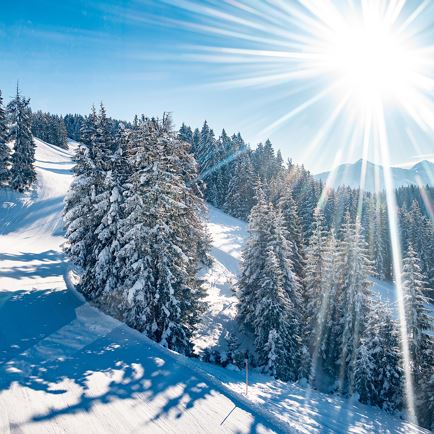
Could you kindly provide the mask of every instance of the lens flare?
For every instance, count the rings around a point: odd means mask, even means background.
[[[207,36],[203,44],[186,47],[183,57],[195,62],[216,63],[214,85],[223,87],[267,89],[269,99],[276,98],[272,118],[263,110],[263,124],[255,124],[258,142],[284,127],[294,125],[297,119],[300,131],[314,119],[316,124],[300,143],[307,157],[328,152],[334,156],[334,168],[345,158],[349,160],[364,155],[359,187],[364,188],[366,177],[366,160],[370,157],[383,166],[394,274],[397,291],[408,417],[415,422],[414,397],[401,274],[401,253],[395,193],[390,169],[391,165],[389,143],[396,145],[395,138],[420,152],[420,143],[416,143],[414,137],[432,140],[434,125],[434,26],[432,21],[434,5],[427,0],[417,5],[403,0],[339,0],[333,1],[300,0],[296,2],[273,0],[252,3],[246,0],[201,1],[187,0],[162,0],[167,4],[187,13],[194,18],[172,20],[171,25]],[[323,208],[328,200],[328,181],[318,205]],[[434,208],[420,185],[423,199],[432,217]],[[364,198],[361,194],[358,205],[358,216],[362,215]],[[380,173],[375,173],[375,185],[380,186]],[[334,176],[332,170],[329,180]]]

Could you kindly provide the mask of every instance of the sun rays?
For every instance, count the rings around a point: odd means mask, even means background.
[[[403,140],[418,151],[418,146],[413,138],[415,134],[432,135],[434,126],[434,47],[427,36],[433,33],[423,13],[432,6],[427,0],[415,6],[402,0],[382,1],[320,1],[302,0],[295,2],[272,0],[252,4],[244,0],[227,0],[223,2],[166,1],[166,3],[190,14],[194,19],[177,21],[175,25],[206,35],[208,42],[188,47],[187,57],[192,61],[219,64],[218,73],[212,84],[226,88],[267,88],[276,101],[287,93],[287,104],[278,104],[282,112],[264,126],[257,129],[258,140],[262,140],[283,127],[289,128],[297,117],[310,114],[319,122],[311,135],[304,138],[302,145],[307,158],[320,152],[327,153],[330,141],[337,141],[345,146],[334,153],[333,167],[363,155],[360,184],[362,190],[366,181],[366,161],[373,158],[384,167],[383,173],[375,173],[375,185],[379,186],[381,175],[384,179],[399,312],[402,349],[406,377],[405,389],[410,418],[414,420],[413,391],[401,279],[401,252],[394,186],[391,171],[391,134],[401,119],[405,124]],[[332,169],[318,205],[323,208],[327,202],[328,186],[335,175]],[[423,185],[419,185],[423,200],[432,217],[433,207],[424,193]],[[363,196],[361,193],[358,205],[358,216],[363,213]],[[319,111],[323,111],[320,116],[313,116]]]

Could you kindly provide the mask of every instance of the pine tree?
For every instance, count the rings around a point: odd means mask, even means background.
[[[420,261],[412,245],[413,244],[409,244],[406,256],[403,261],[402,279],[402,283],[404,290],[404,301],[406,312],[407,329],[409,334],[409,339],[411,356],[414,361],[419,359],[426,344],[427,334],[432,328],[432,320],[426,306],[429,302],[424,293],[426,286],[426,280],[421,271]]]
[[[297,372],[298,361],[289,347],[299,347],[298,342],[292,342],[298,338],[293,332],[296,325],[292,323],[292,317],[291,313],[295,310],[288,299],[284,285],[282,273],[272,247],[270,245],[264,253],[265,257],[264,265],[259,280],[258,303],[255,310],[254,326],[255,332],[255,344],[258,357],[258,364],[264,367],[264,371],[277,378],[284,380],[296,380]]]
[[[67,131],[65,125],[64,120],[61,116],[53,115],[49,113],[44,113],[41,111],[32,114],[32,134],[42,140],[65,149],[68,149],[67,138]]]
[[[30,100],[21,96],[17,87],[16,97],[8,104],[8,114],[10,122],[9,140],[14,141],[14,152],[12,156],[12,163],[10,184],[12,188],[20,192],[27,190],[36,180],[36,172],[34,167],[35,155],[35,146],[31,131],[31,112],[29,104]]]
[[[389,411],[394,411],[400,408],[402,401],[402,374],[397,327],[393,320],[390,308],[374,296],[371,302],[364,332],[357,349],[354,367],[354,389],[359,394],[359,398],[362,403],[378,406]]]
[[[298,215],[297,206],[292,196],[291,190],[288,187],[283,194],[278,204],[283,216],[286,230],[287,230],[289,238],[292,244],[292,251],[291,258],[296,274],[301,278],[303,277],[304,261],[304,247],[301,222]]]
[[[121,247],[118,257],[124,263],[122,273],[125,302],[123,306],[125,319],[127,323],[168,348],[187,354],[191,353],[191,337],[202,310],[200,281],[196,278],[197,266],[196,250],[191,250],[192,245],[198,246],[205,232],[200,214],[196,211],[204,205],[191,188],[186,183],[185,168],[195,166],[192,157],[188,155],[185,143],[179,141],[173,132],[168,117],[161,121],[144,119],[137,130],[133,131],[129,146],[132,171],[127,184],[125,215],[121,230]],[[192,179],[196,177],[196,173],[189,173]],[[189,165],[185,164],[186,160],[190,161]]]
[[[247,151],[240,154],[237,158],[235,164],[234,172],[229,182],[227,197],[223,208],[228,214],[246,221],[254,203],[255,192],[254,187],[256,181],[253,171],[250,154]]]
[[[190,127],[186,125],[183,123],[179,131],[178,136],[181,141],[184,141],[192,145],[193,141],[193,133]]]
[[[275,212],[270,204],[266,202],[265,197],[260,187],[257,187],[257,204],[253,207],[249,220],[249,237],[243,253],[242,272],[238,284],[239,310],[238,318],[243,331],[254,333],[255,345],[259,364],[269,373],[281,379],[297,379],[300,375],[300,362],[302,347],[300,332],[301,327],[302,306],[299,283],[293,269],[291,258],[291,244],[288,240],[281,214]]]
[[[310,346],[311,352],[316,345],[318,338],[317,334],[318,326],[318,320],[320,319],[321,303],[324,292],[325,274],[324,266],[326,255],[326,234],[324,224],[324,216],[321,209],[317,208],[314,213],[314,218],[312,226],[312,234],[307,248],[304,285],[306,304],[306,323],[305,334]]]
[[[312,316],[312,312],[310,312],[307,318],[314,321],[315,326],[313,332],[310,336],[310,347],[312,354],[312,362],[310,374],[310,381],[314,386],[328,390],[334,382],[338,375],[338,371],[339,367],[337,363],[340,353],[340,347],[339,343],[343,337],[340,334],[340,323],[341,319],[338,301],[338,274],[340,267],[340,259],[337,250],[337,242],[333,229],[324,244],[313,241],[312,246],[317,244],[316,250],[321,250],[323,256],[319,259],[322,264],[320,276],[321,276],[320,286],[321,290],[319,304],[313,304],[318,310],[316,320]],[[314,223],[313,237],[322,239],[321,230],[318,230],[318,224]]]
[[[420,261],[411,243],[408,247],[406,256],[403,261],[402,278],[402,284],[404,292],[404,298],[405,310],[413,380],[416,387],[416,407],[418,419],[426,428],[432,428],[434,421],[434,400],[433,395],[434,389],[432,368],[434,364],[433,322],[431,317],[427,308],[428,300],[424,294],[426,286],[426,280],[421,271]]]
[[[10,150],[7,144],[7,128],[6,115],[5,111],[3,107],[3,100],[1,90],[0,93],[0,187],[5,186],[9,183],[10,177]]]
[[[121,219],[122,201],[122,187],[125,179],[122,175],[126,168],[125,153],[125,138],[118,134],[119,141],[115,142],[103,104],[96,120],[95,133],[92,145],[93,169],[92,178],[94,195],[91,197],[92,215],[88,216],[89,220],[93,222],[92,244],[86,258],[87,264],[81,280],[82,291],[91,299],[98,299],[102,294],[110,296],[117,285],[115,259],[115,253],[119,246],[117,238],[118,225]]]
[[[253,332],[253,325],[255,310],[258,303],[258,297],[260,285],[261,270],[264,268],[264,253],[270,238],[271,231],[270,222],[271,209],[265,199],[261,186],[257,184],[256,193],[256,198],[257,202],[250,212],[248,228],[249,236],[245,244],[243,251],[241,274],[237,285],[238,289],[237,293],[239,301],[238,319],[242,329]]]
[[[368,278],[373,272],[371,263],[368,257],[367,244],[361,232],[361,224],[357,218],[354,224],[348,211],[344,218],[344,223],[342,227],[342,240],[338,248],[341,264],[338,279],[341,315],[341,333],[342,338],[340,348],[340,366],[339,383],[340,391],[352,393],[353,387],[353,371],[357,348],[364,330],[365,320],[368,310],[371,291],[371,283]]]
[[[97,127],[97,115],[94,107],[92,107],[92,112],[86,119],[82,129],[81,135],[84,145],[78,147],[74,158],[75,164],[73,171],[75,175],[69,190],[65,198],[64,215],[64,221],[66,232],[65,236],[68,242],[64,245],[65,252],[73,263],[85,270],[89,267],[93,258],[91,253],[93,245],[95,241],[95,230],[99,223],[95,217],[94,203],[96,195],[98,194],[97,187],[100,182],[98,170],[96,170],[94,146],[95,142]]]

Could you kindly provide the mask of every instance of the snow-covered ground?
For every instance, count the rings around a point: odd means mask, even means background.
[[[239,273],[239,262],[241,258],[242,247],[247,236],[247,226],[245,222],[232,217],[209,205],[209,220],[208,229],[212,239],[211,254],[213,258],[213,263],[211,267],[203,272],[202,278],[204,278],[207,295],[205,301],[208,307],[200,325],[195,341],[196,348],[199,352],[206,348],[215,348],[221,352],[227,349],[227,338],[230,332],[235,333],[236,329],[235,318],[237,300],[233,291],[236,278]]]
[[[35,191],[24,196],[0,191],[0,433],[49,433],[216,432],[401,432],[423,432],[418,429],[378,410],[276,381],[257,373],[251,375],[248,399],[243,396],[244,373],[214,366],[180,356],[163,348],[89,305],[74,291],[68,266],[61,252],[62,234],[61,214],[63,198],[71,180],[70,153],[37,141],[38,186]],[[222,331],[233,323],[235,301],[230,286],[237,272],[241,246],[245,237],[245,225],[211,208],[209,225],[213,240],[214,264],[206,275],[210,305],[195,345],[219,345],[223,338]]]

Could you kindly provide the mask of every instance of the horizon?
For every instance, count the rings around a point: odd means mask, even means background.
[[[218,135],[223,128],[230,134],[240,132],[244,139],[253,147],[269,138],[276,149],[280,149],[285,160],[291,158],[316,173],[331,169],[344,161],[355,161],[364,156],[363,140],[353,135],[360,125],[360,116],[346,109],[343,116],[329,116],[339,102],[336,95],[318,99],[327,74],[313,78],[308,74],[292,79],[303,66],[290,60],[270,58],[288,50],[295,45],[295,34],[309,38],[294,21],[296,14],[303,14],[312,21],[313,12],[306,7],[289,5],[285,11],[263,5],[254,10],[245,2],[227,2],[218,9],[214,2],[182,1],[147,2],[133,1],[127,5],[113,0],[106,2],[71,2],[54,3],[44,0],[36,6],[33,2],[26,1],[10,5],[0,20],[0,32],[5,42],[1,50],[3,67],[0,71],[0,82],[5,98],[13,95],[17,80],[24,95],[31,98],[32,108],[59,114],[75,113],[88,114],[91,105],[103,101],[110,116],[125,120],[132,119],[135,113],[157,116],[170,111],[178,128],[183,123],[199,128],[205,119]],[[386,121],[394,126],[387,131],[394,151],[390,156],[390,166],[404,164],[419,154],[429,153],[433,147],[432,130],[427,129],[425,119],[409,116],[396,106],[385,112]],[[410,1],[403,6],[396,21],[402,24],[415,11],[412,22],[419,31],[417,41],[422,47],[432,40],[434,12],[433,4],[425,4],[422,14],[415,1]],[[417,116],[432,117],[432,97],[427,96],[430,105],[421,109]],[[370,162],[378,163],[381,159],[372,148],[367,151]],[[344,3],[336,2],[342,13],[346,11]],[[430,63],[425,73],[432,78],[432,67]],[[321,158],[317,158],[317,152],[306,152],[306,148],[321,152]],[[264,11],[270,12],[270,17],[260,16]]]

